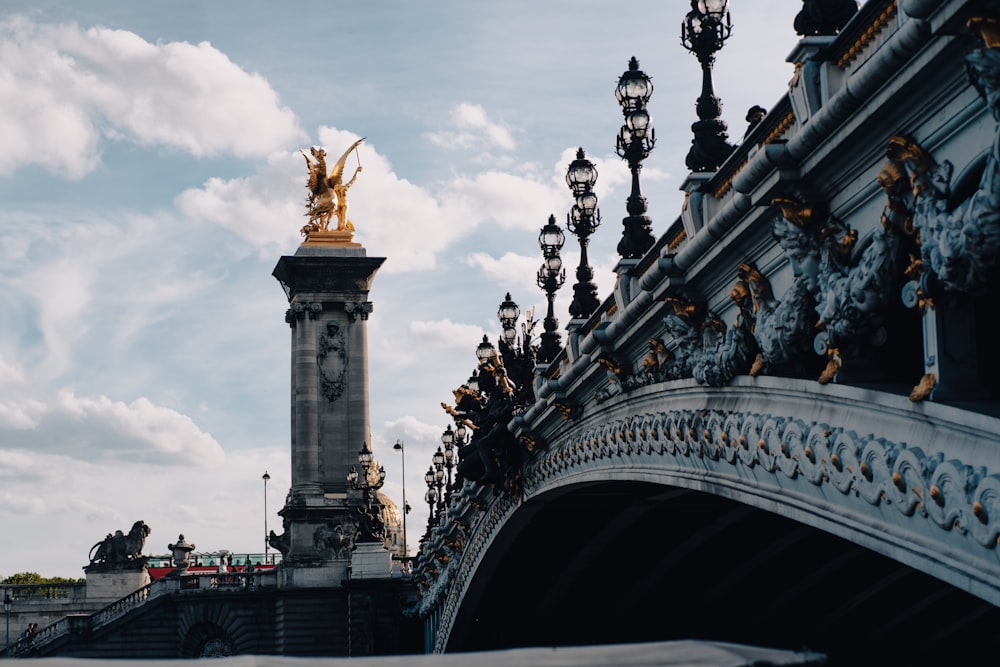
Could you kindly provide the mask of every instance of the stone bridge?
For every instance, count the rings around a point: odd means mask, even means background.
[[[614,293],[568,323],[565,347],[549,358],[529,341],[500,340],[498,354],[481,356],[480,387],[462,386],[451,414],[474,435],[459,447],[459,480],[425,534],[416,566],[427,647],[438,652],[536,645],[581,644],[699,637],[764,645],[807,646],[849,661],[952,659],[987,648],[1000,611],[1000,365],[995,350],[1000,242],[1000,182],[997,120],[1000,116],[1000,39],[993,2],[870,0],[834,36],[805,36],[789,58],[796,68],[788,92],[718,168],[690,173],[682,215],[639,253],[628,253],[629,210]]]

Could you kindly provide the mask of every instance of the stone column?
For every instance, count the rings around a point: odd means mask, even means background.
[[[371,448],[367,346],[367,319],[373,308],[367,297],[374,277],[385,258],[368,258],[365,249],[356,245],[302,245],[293,256],[281,257],[273,273],[284,289],[290,305],[285,318],[291,328],[291,490],[280,514],[284,520],[285,564],[312,567],[349,559],[350,551],[341,547],[346,535],[349,539],[353,528],[347,473],[357,462],[358,452],[366,442]]]

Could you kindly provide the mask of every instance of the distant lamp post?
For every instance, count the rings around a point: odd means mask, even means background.
[[[558,354],[561,348],[560,336],[558,332],[558,321],[554,314],[554,293],[564,285],[566,276],[560,253],[566,239],[561,228],[556,224],[554,215],[550,215],[548,222],[541,230],[538,241],[543,255],[543,265],[538,269],[537,280],[538,286],[545,291],[547,300],[547,312],[543,324],[544,331],[541,335],[538,359],[541,363],[550,363]]]
[[[444,448],[443,452],[444,458],[443,463],[447,473],[447,480],[445,490],[445,502],[446,506],[450,503],[453,481],[452,471],[455,465],[454,461],[456,436],[450,424],[449,424],[441,437],[442,444]]]
[[[380,466],[375,470],[372,452],[365,442],[359,452],[358,459],[362,471],[360,475],[356,467],[352,466],[347,475],[347,479],[355,490],[362,491],[363,506],[359,514],[360,522],[359,531],[362,542],[382,542],[385,538],[385,527],[380,515],[373,505],[374,493],[383,486],[386,474],[384,467]]]
[[[405,484],[405,452],[402,440],[397,439],[393,449],[400,452],[401,456],[402,482],[402,499],[403,505],[402,509],[403,517],[403,550],[404,556],[408,556],[407,541],[406,515],[410,512],[410,507],[406,501]]]
[[[9,628],[10,624],[10,616],[13,600],[10,595],[9,591],[5,591],[3,602],[4,606],[6,622],[6,644],[5,655],[8,660],[10,657],[10,632]]]
[[[566,182],[573,194],[576,202],[567,216],[567,229],[578,237],[581,249],[580,263],[576,271],[577,283],[573,286],[574,296],[569,308],[571,317],[579,319],[589,318],[598,307],[597,288],[593,281],[593,270],[589,264],[587,252],[590,237],[600,224],[600,213],[597,207],[597,198],[592,189],[598,175],[595,165],[585,157],[584,150],[579,148],[576,159],[567,167]]]
[[[264,542],[265,548],[264,552],[265,556],[265,563],[268,563],[269,545],[269,535],[267,518],[268,514],[267,509],[267,484],[270,479],[270,476],[266,470],[262,477],[264,484]]]
[[[631,174],[631,191],[627,201],[627,216],[623,220],[623,234],[617,248],[619,255],[625,259],[640,258],[655,242],[651,229],[651,221],[646,215],[647,203],[640,190],[639,174],[644,160],[655,146],[655,131],[651,126],[649,113],[646,108],[653,89],[651,79],[640,70],[638,60],[634,56],[629,60],[628,70],[621,75],[615,90],[616,98],[621,106],[625,121],[616,139],[616,153],[628,163]]]
[[[713,172],[728,158],[734,147],[728,143],[727,124],[720,120],[722,105],[715,93],[712,78],[712,68],[715,61],[715,54],[721,49],[731,33],[731,23],[727,0],[691,0],[692,8],[683,21],[681,29],[681,41],[683,46],[697,57],[702,69],[702,90],[696,104],[696,109],[699,120],[692,125],[694,137],[686,161],[688,168],[695,172]]]
[[[425,499],[429,506],[429,512],[428,521],[429,527],[437,524],[438,517],[436,512],[438,495],[437,492],[435,468],[431,465],[423,477],[428,488],[425,494]]]
[[[433,456],[435,484],[437,496],[437,518],[439,525],[442,520],[446,508],[444,487],[445,483],[445,478],[444,455],[440,447]]]

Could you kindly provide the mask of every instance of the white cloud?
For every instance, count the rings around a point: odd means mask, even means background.
[[[451,111],[448,129],[425,134],[425,137],[434,145],[445,148],[465,151],[498,149],[504,151],[513,151],[516,146],[512,133],[507,127],[490,119],[482,105],[467,103],[460,103]]]
[[[180,213],[193,221],[203,221],[219,225],[257,248],[261,256],[273,256],[296,245],[300,227],[306,223],[305,210],[306,192],[304,187],[305,173],[300,155],[292,152],[273,153],[254,175],[233,179],[211,178],[200,188],[190,188],[177,196],[174,203]]]
[[[392,258],[381,271],[392,273],[434,269],[439,254],[483,226],[490,225],[501,229],[537,231],[546,222],[541,212],[562,206],[566,197],[555,188],[526,176],[497,171],[460,175],[439,184],[433,191],[400,178],[371,141],[360,144],[356,155],[349,156],[344,176],[350,177],[359,164],[363,170],[348,193],[349,217],[356,229],[354,240],[363,244],[371,255]],[[254,245],[263,256],[293,249],[302,240],[299,231],[304,222],[306,168],[297,152],[274,153],[256,175],[233,179],[212,178],[200,188],[186,190],[174,200],[179,212],[193,220],[217,224]],[[355,134],[329,127],[320,127],[319,140],[331,155],[360,138]]]
[[[481,252],[475,252],[468,255],[464,260],[466,264],[479,270],[486,278],[514,294],[522,292],[526,295],[531,293],[532,299],[538,295],[538,289],[536,280],[537,272],[542,264],[542,257],[540,251],[538,255],[533,257],[526,256],[511,252],[504,253],[501,257],[497,258],[487,253]]]
[[[0,431],[10,449],[45,451],[59,451],[78,459],[92,461],[140,461],[196,467],[221,464],[226,457],[219,443],[209,434],[202,431],[190,418],[171,409],[156,405],[144,397],[127,404],[101,396],[96,398],[80,397],[64,391],[47,404],[36,401],[23,405],[13,403],[1,404],[8,414],[21,415],[30,422],[0,422]]]
[[[408,328],[416,343],[438,347],[451,348],[457,351],[463,351],[475,348],[485,332],[477,326],[453,322],[449,319],[434,321],[412,321]]]
[[[85,30],[74,24],[41,24],[20,15],[0,22],[0,146],[0,174],[8,174],[30,163],[75,180],[94,170],[100,161],[100,141],[111,138],[147,146],[162,146],[200,156],[220,155],[263,156],[303,136],[293,112],[280,104],[276,93],[261,76],[246,72],[209,43],[172,42],[153,45],[131,32],[98,27]]]
[[[568,195],[546,184],[531,178],[501,171],[487,171],[468,176],[457,176],[442,185],[442,198],[447,202],[446,206],[455,217],[477,225],[493,223],[504,229],[538,231],[547,221],[548,215],[565,208]]]
[[[399,418],[384,422],[382,432],[394,434],[396,438],[403,440],[405,448],[414,443],[432,444],[436,446],[440,441],[442,429],[438,424],[429,424],[412,415],[406,415]]]
[[[16,361],[8,362],[1,353],[0,356],[0,387],[5,385],[22,384],[25,379],[23,369]]]

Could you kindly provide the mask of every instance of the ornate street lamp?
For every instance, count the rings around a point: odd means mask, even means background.
[[[476,347],[476,355],[480,367],[492,359],[496,352],[496,350],[493,345],[489,342],[488,337],[484,334],[482,342]]]
[[[444,457],[443,463],[447,472],[446,494],[445,503],[446,505],[450,504],[450,499],[452,492],[453,479],[452,472],[454,463],[456,436],[450,423],[443,433],[441,439],[444,449],[443,453]]]
[[[437,503],[436,477],[433,466],[430,466],[424,476],[424,480],[428,487],[425,493],[425,500],[428,504],[429,508],[428,521],[428,535],[432,526],[436,525],[437,521],[436,511]]]
[[[702,90],[696,104],[696,109],[699,120],[692,125],[694,136],[686,161],[688,168],[695,172],[713,172],[728,158],[734,147],[728,143],[727,126],[720,118],[722,109],[721,100],[715,95],[712,78],[712,68],[717,54],[731,34],[731,23],[727,0],[691,0],[692,9],[686,16],[681,28],[681,41],[683,46],[697,57],[703,72]]]
[[[516,322],[520,314],[519,308],[516,302],[512,301],[511,295],[508,291],[505,296],[505,300],[499,305],[497,316],[503,328],[502,337],[503,342],[509,347],[513,347],[516,337]]]
[[[440,525],[446,506],[446,499],[444,490],[445,484],[445,473],[444,462],[445,458],[440,446],[432,458],[434,465],[434,473],[437,501],[437,520]]]
[[[351,484],[352,488],[362,491],[363,506],[360,510],[360,520],[359,532],[362,542],[382,542],[385,538],[385,526],[379,512],[373,506],[374,493],[383,486],[386,475],[384,467],[380,465],[375,470],[372,453],[365,442],[359,452],[358,460],[362,470],[361,475],[353,465],[347,475],[347,479]]]
[[[587,251],[590,236],[600,224],[600,213],[597,207],[597,198],[592,189],[597,179],[597,171],[595,165],[585,157],[584,150],[579,147],[576,158],[567,168],[566,181],[575,198],[576,202],[567,216],[567,229],[579,238],[581,250],[580,263],[576,271],[577,282],[574,286],[574,297],[569,308],[571,317],[581,319],[589,318],[599,305],[596,286],[593,282],[593,270],[589,265]]]
[[[565,241],[565,237],[560,227],[556,224],[554,215],[550,215],[547,224],[541,229],[538,241],[543,255],[543,263],[537,272],[537,285],[545,291],[547,299],[547,312],[543,323],[544,331],[540,337],[540,346],[538,358],[541,363],[550,363],[560,351],[561,343],[558,331],[558,321],[554,314],[554,300],[555,292],[564,285],[566,276],[560,255],[560,251]]]
[[[639,63],[634,56],[629,60],[628,70],[621,75],[615,91],[616,98],[621,106],[625,121],[616,139],[616,153],[628,163],[631,174],[631,191],[627,201],[628,216],[623,219],[623,234],[617,248],[619,255],[625,259],[640,258],[655,242],[651,229],[651,221],[646,215],[647,203],[640,190],[639,175],[643,161],[655,146],[655,132],[650,123],[650,118],[646,106],[654,88],[649,77],[639,69]]]

